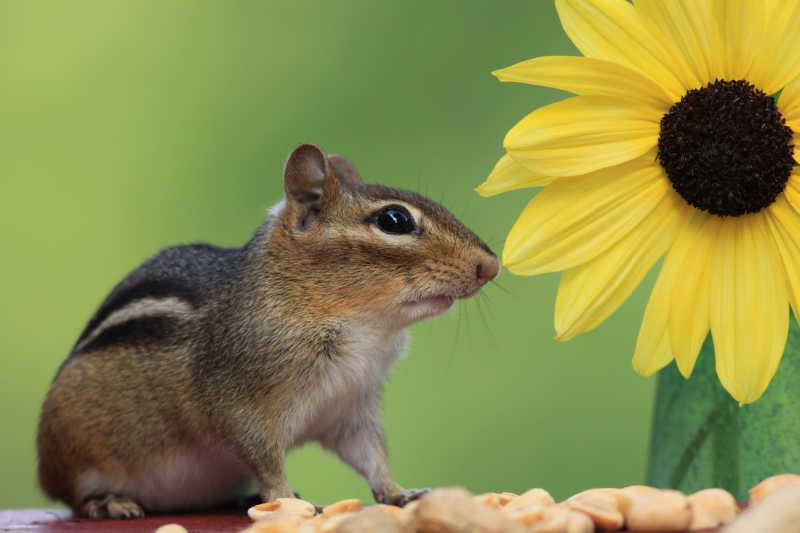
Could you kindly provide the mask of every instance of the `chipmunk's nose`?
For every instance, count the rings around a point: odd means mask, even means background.
[[[495,257],[488,257],[478,262],[476,270],[477,279],[482,286],[496,277],[499,271],[499,260]]]

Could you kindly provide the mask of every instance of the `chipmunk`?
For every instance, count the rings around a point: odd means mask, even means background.
[[[96,311],[57,374],[43,404],[38,433],[38,477],[45,493],[70,505],[77,514],[92,518],[135,518],[150,512],[198,510],[229,502],[255,479],[264,502],[293,495],[284,470],[284,457],[291,448],[313,440],[332,451],[367,480],[377,502],[402,505],[420,496],[424,490],[405,490],[395,482],[389,466],[381,417],[382,384],[405,348],[407,325],[448,310],[456,299],[471,297],[498,274],[499,265],[493,251],[443,207],[415,193],[364,183],[352,163],[340,156],[326,156],[317,146],[305,143],[291,152],[284,169],[285,199],[273,207],[252,238],[240,248],[223,248],[201,243],[166,248],[122,279]]]

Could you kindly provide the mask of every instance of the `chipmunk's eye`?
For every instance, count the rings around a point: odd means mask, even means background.
[[[405,207],[398,205],[391,205],[383,208],[374,215],[374,220],[379,229],[390,234],[407,234],[415,231],[415,225],[413,217]]]

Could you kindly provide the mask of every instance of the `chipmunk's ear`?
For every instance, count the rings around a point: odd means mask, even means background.
[[[328,156],[328,161],[333,170],[334,173],[341,183],[348,185],[361,184],[363,181],[355,165],[348,159],[342,156],[334,154]]]
[[[339,186],[327,158],[320,148],[312,144],[302,144],[291,153],[284,167],[284,181],[287,203],[291,210],[296,213],[298,225],[302,230],[308,228],[318,216],[322,209],[323,204],[332,200],[339,192]]]

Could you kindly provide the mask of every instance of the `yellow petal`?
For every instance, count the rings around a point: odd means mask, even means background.
[[[545,56],[523,61],[492,73],[501,81],[518,82],[550,87],[583,95],[609,96],[651,107],[665,113],[674,102],[662,89],[648,78],[631,69],[613,62],[592,58],[568,56]]]
[[[780,95],[777,103],[779,111],[786,120],[788,125],[797,132],[797,126],[800,126],[800,77],[795,77],[789,84],[785,86]]]
[[[624,237],[659,205],[671,186],[660,166],[650,158],[643,157],[622,165],[601,170],[582,177],[563,178],[545,188],[530,201],[509,233],[503,252],[503,264],[515,274],[531,275],[568,269],[592,259]]]
[[[755,59],[749,72],[747,78],[767,94],[772,94],[776,92],[800,74],[800,25],[798,21],[800,17],[800,0],[781,0],[772,4],[768,12],[765,8],[766,29],[754,54]]]
[[[487,197],[513,190],[530,187],[539,187],[547,185],[556,179],[556,178],[535,173],[513,160],[508,154],[504,154],[498,161],[487,179],[479,186],[475,190],[479,195]]]
[[[800,212],[800,171],[798,167],[794,167],[791,174],[784,191],[784,195],[789,203],[796,211]]]
[[[712,0],[712,19],[717,21],[722,45],[722,57],[721,72],[717,73],[721,79],[736,80],[746,78],[753,62],[755,53],[763,39],[764,35],[765,19],[764,6],[761,0]]]
[[[794,131],[793,140],[795,147],[794,152],[795,158],[797,161],[800,145],[800,75],[792,80],[789,84],[784,87],[778,99],[777,105],[780,112],[786,120],[786,124]]]
[[[781,258],[790,301],[796,317],[800,320],[800,212],[789,203],[785,194],[781,194],[767,210],[769,227],[774,238]],[[787,188],[787,192],[798,196],[796,200],[800,201],[800,196],[797,191]],[[793,179],[798,180],[794,175]]]
[[[538,109],[527,116],[513,127],[505,137],[504,147],[514,159],[536,173],[560,177],[582,175],[599,169],[624,163],[644,154],[653,148],[658,142],[660,114],[650,108],[603,96],[575,96]]]
[[[709,319],[711,259],[717,232],[722,219],[693,209],[693,215],[688,223],[681,229],[662,267],[662,275],[665,271],[672,281],[670,288],[672,298],[669,315],[669,329],[673,352],[675,356],[678,368],[682,375],[687,378],[691,375],[701,346],[708,334],[710,325]]]
[[[700,86],[713,82],[719,74],[717,59],[720,55],[718,35],[715,35],[715,25],[711,17],[711,0],[635,0],[634,4],[637,11],[665,34],[666,38],[676,46]]]
[[[667,285],[671,282],[664,274],[663,268],[650,295],[639,332],[632,362],[634,370],[641,375],[649,376],[667,365],[673,358],[673,354],[667,325],[671,291]]]
[[[568,340],[579,334],[593,329],[614,312],[629,295],[656,261],[669,247],[672,242],[679,217],[685,203],[675,192],[669,191],[651,215],[642,220],[641,224],[626,237],[594,259],[564,272],[558,290],[555,309],[555,326],[558,340]]]
[[[675,357],[680,371],[686,378],[690,375],[700,347],[709,330],[708,309],[708,269],[706,264],[710,263],[708,250],[713,246],[713,234],[702,231],[706,224],[719,220],[687,205],[683,209],[675,240],[666,257],[648,303],[637,341],[633,364],[638,373],[648,376],[666,365]],[[676,345],[681,347],[684,353],[679,356]],[[674,322],[676,315],[679,321],[677,329]]]
[[[633,6],[624,0],[556,0],[556,6],[563,28],[574,44],[585,56],[615,62],[640,72],[664,89],[673,101],[678,101],[688,88],[697,86],[697,81],[674,48],[657,28],[645,25]]]
[[[761,396],[775,373],[784,350],[788,332],[788,298],[780,259],[763,213],[725,219],[721,225],[713,256],[710,297],[710,324],[715,348],[717,373],[722,384],[731,395],[742,404],[753,402]]]

